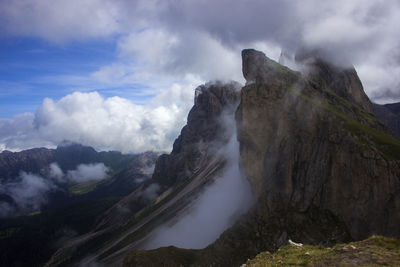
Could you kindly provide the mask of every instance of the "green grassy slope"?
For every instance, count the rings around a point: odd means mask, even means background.
[[[289,245],[281,247],[276,253],[272,254],[268,252],[262,252],[253,259],[248,261],[245,266],[250,267],[288,266],[372,266],[400,266],[400,243],[398,240],[379,236],[373,236],[365,240],[357,242],[353,242],[346,244],[339,244],[331,248],[327,248],[319,246],[301,245],[303,246]]]

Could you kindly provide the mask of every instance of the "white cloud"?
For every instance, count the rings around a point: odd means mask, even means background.
[[[189,74],[197,77],[203,82],[213,79],[230,79],[242,81],[241,73],[240,50],[247,47],[257,47],[257,44],[263,44],[262,50],[276,60],[275,52],[277,46],[293,51],[303,47],[323,49],[329,58],[342,65],[355,64],[358,68],[367,93],[376,100],[386,92],[394,92],[398,90],[399,81],[396,69],[400,66],[400,57],[393,52],[399,50],[400,40],[397,30],[400,20],[400,4],[397,0],[382,1],[378,0],[368,1],[359,0],[353,1],[340,0],[333,2],[323,2],[315,0],[308,0],[297,3],[288,0],[278,1],[265,1],[257,0],[232,2],[227,0],[218,1],[165,1],[156,5],[149,4],[146,10],[150,15],[141,14],[140,21],[146,26],[141,30],[125,31],[126,35],[118,40],[118,51],[121,63],[129,59],[135,63],[135,68],[129,68],[122,73],[148,83],[156,77],[167,75],[176,79]],[[394,80],[389,83],[387,79],[378,77],[372,81],[366,69],[383,70],[390,75],[389,80]],[[121,70],[121,65],[115,63],[107,67],[115,73]],[[134,18],[127,18],[133,25],[138,20]]]
[[[242,80],[241,67],[240,48],[236,47],[232,48],[223,46],[221,42],[204,32],[196,31],[188,32],[184,35],[181,31],[179,34],[159,29],[148,29],[137,33],[133,33],[119,41],[119,52],[121,57],[139,61],[142,69],[150,73],[157,73],[161,76],[167,74],[177,79],[181,79],[187,75],[197,75],[203,81],[219,79],[222,80]],[[151,48],[148,44],[152,44]]]
[[[81,164],[77,166],[76,170],[69,170],[67,173],[67,178],[68,180],[73,182],[82,183],[92,181],[96,181],[105,179],[108,175],[106,174],[109,172],[109,168],[107,167],[102,163],[94,163],[92,164]]]
[[[64,174],[62,170],[56,162],[54,162],[49,165],[49,175],[50,177],[55,179],[60,182],[64,180],[63,179]]]
[[[23,114],[7,120],[0,119],[0,148],[17,149],[39,146],[53,146],[65,139],[104,149],[114,149],[126,151],[168,150],[183,125],[193,98],[193,89],[199,85],[213,79],[242,81],[240,52],[241,48],[254,47],[262,50],[277,60],[277,51],[281,48],[294,51],[302,47],[324,49],[332,60],[355,64],[368,95],[375,101],[399,101],[400,37],[397,30],[400,23],[400,3],[396,0],[349,1],[345,0],[331,1],[306,0],[298,3],[289,0],[209,1],[98,0],[44,1],[24,0],[16,1],[8,0],[0,2],[0,31],[3,36],[33,36],[67,46],[70,41],[82,41],[106,38],[117,44],[116,59],[86,77],[63,77],[73,81],[75,88],[99,86],[99,89],[118,87],[127,90],[136,84],[144,85],[145,89],[135,95],[155,96],[144,105],[135,105],[129,100],[118,97],[104,99],[96,93],[73,93],[56,102],[47,98],[36,114]]]
[[[217,239],[223,231],[230,227],[240,216],[246,212],[253,202],[251,188],[250,184],[239,169],[239,145],[236,136],[236,129],[233,117],[220,118],[228,132],[226,133],[232,135],[230,141],[220,151],[220,155],[227,160],[226,166],[221,175],[215,179],[217,180],[206,188],[202,194],[195,200],[190,210],[179,218],[172,222],[168,222],[156,229],[145,246],[146,249],[152,249],[160,247],[173,245],[178,247],[185,248],[199,249],[205,247]]]
[[[108,177],[109,168],[102,163],[82,164],[78,165],[75,170],[67,170],[66,175],[55,161],[48,166],[45,178],[37,174],[28,173],[21,171],[19,176],[14,179],[14,181],[3,184],[0,184],[0,195],[7,195],[9,199],[12,199],[12,202],[8,201],[0,200],[0,217],[4,217],[25,215],[35,211],[39,211],[44,204],[48,201],[47,196],[52,191],[61,190],[60,183],[64,184],[71,183],[82,183],[90,181],[102,180]]]
[[[391,64],[386,64],[380,61],[380,64],[373,65],[367,64],[363,64],[357,67],[359,76],[365,86],[366,93],[377,103],[381,103],[400,102],[400,66]]]
[[[14,205],[6,202],[1,202],[0,217],[20,215],[39,210],[41,206],[47,202],[47,193],[52,190],[56,188],[53,183],[50,182],[40,176],[34,174],[28,173],[22,171],[16,181],[5,184],[0,184],[0,193],[5,194],[12,198]]]
[[[161,93],[147,105],[137,105],[126,99],[118,97],[104,98],[96,92],[86,93],[76,92],[66,96],[56,102],[50,99],[45,99],[42,105],[35,114],[19,115],[11,119],[0,120],[0,144],[8,150],[19,150],[29,148],[33,146],[55,146],[62,141],[67,140],[92,146],[99,149],[108,150],[117,150],[125,152],[140,152],[148,150],[162,151],[170,149],[173,141],[178,135],[185,122],[186,115],[193,102],[193,94],[179,85],[175,85]]]
[[[71,0],[67,1],[57,0],[43,0],[39,1],[29,0],[21,0],[17,1],[9,0],[5,0],[0,3],[1,28],[6,32],[12,35],[38,36],[54,42],[64,42],[67,40],[77,40],[94,38],[99,37],[106,37],[119,32],[120,28],[119,22],[120,6],[111,1],[103,0]]]
[[[142,196],[145,200],[151,201],[157,198],[160,187],[158,184],[154,183],[152,184],[151,184],[143,191]]]
[[[4,150],[18,151],[18,150],[30,148],[35,147],[51,147],[55,144],[48,140],[45,140],[39,136],[39,134],[35,128],[34,123],[35,115],[31,113],[24,113],[22,114],[18,114],[11,118],[0,118],[0,147]]]

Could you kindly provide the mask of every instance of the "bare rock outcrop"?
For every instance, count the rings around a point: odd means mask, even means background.
[[[370,114],[370,102],[363,99],[365,94],[354,69],[339,70],[327,63],[315,63],[313,72],[305,77],[276,64],[264,56],[264,64],[260,63],[263,56],[252,51],[244,50],[243,54],[244,66],[253,66],[248,69],[243,69],[244,73],[253,72],[246,77],[266,77],[246,86],[242,90],[241,103],[237,111],[238,135],[244,169],[258,196],[266,214],[289,214],[301,213],[305,214],[312,209],[330,213],[343,223],[351,237],[355,239],[365,238],[372,234],[379,234],[400,237],[400,230],[397,226],[400,222],[400,142],[375,127],[377,119]],[[265,70],[286,75],[272,75],[264,74]]]
[[[240,97],[241,84],[234,82],[224,84],[220,82],[215,82],[199,86],[195,91],[195,98],[194,105],[188,114],[187,125],[182,128],[181,133],[174,143],[172,153],[161,155],[157,161],[153,177],[154,180],[166,187],[173,185],[174,183],[184,181],[209,160],[209,156],[214,154],[217,145],[228,141],[229,137],[225,135],[224,125],[221,120],[221,116],[223,116],[223,112],[233,113],[236,107]]]

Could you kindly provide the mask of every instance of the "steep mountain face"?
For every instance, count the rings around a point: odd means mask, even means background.
[[[164,154],[158,158],[155,170],[153,177],[159,184],[168,186],[184,181],[196,171],[201,168],[203,163],[209,161],[209,157],[216,151],[210,151],[211,148],[219,143],[227,142],[229,137],[224,134],[224,126],[220,117],[223,113],[232,114],[239,100],[239,91],[241,87],[238,83],[233,83],[224,84],[217,82],[218,83],[199,86],[195,91],[195,104],[188,114],[187,125],[183,127],[180,136],[175,140],[171,154]]]
[[[354,69],[339,71],[332,66],[315,59],[307,76],[302,76],[274,64],[273,68],[278,72],[287,72],[285,77],[273,76],[262,76],[269,71],[262,67],[251,70],[244,68],[242,72],[254,71],[262,78],[242,89],[241,103],[237,111],[238,129],[238,136],[244,168],[247,176],[266,208],[265,212],[273,214],[297,212],[305,214],[312,209],[329,212],[344,223],[350,236],[355,239],[364,238],[374,233],[400,237],[398,226],[400,202],[399,165],[399,141],[379,131],[383,128],[370,112],[371,104],[365,94]],[[245,50],[243,53],[248,62],[243,65],[256,65],[263,57],[266,62],[266,57],[259,52]]]
[[[174,143],[172,153],[161,155],[157,160],[152,178],[124,198],[103,214],[102,219],[94,225],[91,232],[72,239],[65,243],[63,247],[56,252],[46,266],[68,266],[81,264],[86,265],[98,263],[108,266],[116,266],[121,265],[124,257],[129,251],[143,245],[149,237],[154,229],[173,218],[183,215],[200,193],[219,176],[224,169],[226,160],[220,152],[221,148],[226,145],[232,135],[230,125],[225,125],[225,116],[233,117],[239,100],[241,87],[237,82],[225,83],[215,82],[198,87],[195,91],[194,105],[189,113],[187,123]]]
[[[400,138],[400,103],[394,103],[392,104],[388,104],[384,105],[374,104],[373,107],[373,111],[375,115],[391,129],[396,136]]]
[[[360,107],[367,112],[371,112],[372,108],[372,104],[364,91],[360,80],[354,68],[345,68],[341,66],[337,66],[328,62],[321,57],[317,51],[302,51],[296,54],[295,59],[298,63],[303,64],[304,66],[311,75],[308,79],[312,78],[316,83],[326,91],[331,91],[338,96],[349,100],[355,105]]]
[[[183,250],[172,247],[148,251],[134,251],[125,258],[124,266],[140,266],[144,261],[155,267],[160,261],[171,266],[189,265],[198,266],[238,266],[262,251],[273,251],[285,244],[289,238],[297,242],[327,245],[365,238],[375,233],[400,238],[400,141],[390,135],[390,131],[372,114],[372,104],[366,96],[356,72],[353,68],[341,69],[311,54],[298,56],[297,61],[304,66],[304,73],[295,72],[267,58],[263,53],[253,50],[244,50],[242,54],[243,60],[243,74],[247,81],[246,86],[242,88],[241,101],[236,113],[236,118],[243,170],[251,183],[257,200],[255,206],[235,225],[223,233],[217,241],[203,250]],[[149,258],[161,259],[154,266]]]

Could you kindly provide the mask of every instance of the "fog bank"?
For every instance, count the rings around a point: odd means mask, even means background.
[[[152,249],[160,247],[173,245],[182,248],[200,249],[205,247],[217,239],[223,231],[233,225],[238,218],[248,210],[253,201],[251,188],[249,183],[239,169],[239,145],[236,139],[236,134],[233,134],[228,144],[221,151],[223,157],[226,158],[227,162],[224,172],[209,186],[204,191],[195,202],[188,213],[179,218],[177,222],[164,225],[157,229],[153,235],[150,241],[145,247],[147,249]]]

